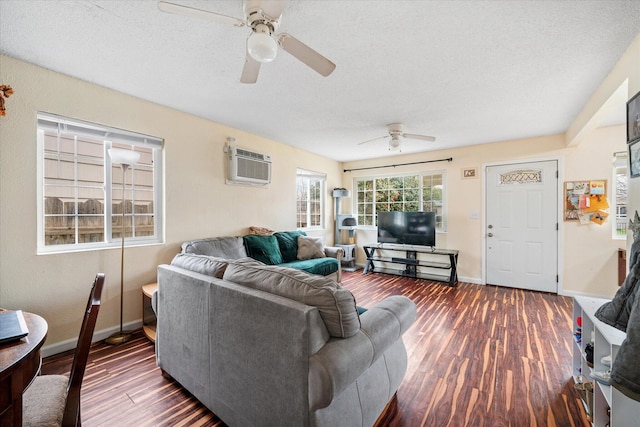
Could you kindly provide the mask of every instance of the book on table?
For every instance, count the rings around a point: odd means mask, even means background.
[[[18,340],[28,335],[28,329],[21,309],[15,311],[0,311],[0,344],[2,344]]]

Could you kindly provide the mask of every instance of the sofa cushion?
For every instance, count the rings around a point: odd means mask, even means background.
[[[293,268],[301,270],[311,274],[315,274],[325,276],[337,272],[340,266],[338,260],[334,258],[319,258],[308,260],[298,260],[281,264],[278,266]]]
[[[182,244],[182,253],[188,253],[218,257],[228,259],[238,259],[247,257],[247,253],[244,246],[243,237],[228,236],[230,237],[220,237],[201,239],[189,241]]]
[[[204,255],[189,254],[181,253],[175,256],[170,264],[172,265],[203,274],[221,279],[227,266],[229,261],[226,259]]]
[[[302,231],[285,231],[273,233],[278,242],[283,261],[283,263],[286,263],[297,260],[298,246],[298,235],[306,236],[306,233]]]
[[[324,243],[322,238],[316,237],[302,236],[298,236],[298,246],[297,259],[301,260],[305,260],[325,257],[324,249]]]
[[[186,269],[192,271],[221,279],[223,278],[224,271],[229,263],[237,263],[247,265],[264,265],[263,263],[252,258],[246,257],[234,260],[230,260],[222,258],[204,255],[188,254],[181,253],[176,255],[172,261],[171,265]]]
[[[299,270],[277,266],[251,266],[234,263],[229,264],[222,279],[274,294],[300,302],[307,305],[317,307],[330,335],[334,337],[345,338],[352,336],[360,330],[360,320],[356,307],[355,299],[350,291],[344,288],[334,281],[322,276],[312,275]]]
[[[282,264],[282,257],[276,237],[272,235],[267,236],[255,235],[247,235],[243,237],[246,250],[248,256],[269,265]]]

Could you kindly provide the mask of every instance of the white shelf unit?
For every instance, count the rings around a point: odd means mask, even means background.
[[[573,313],[573,321],[574,333],[578,327],[577,318],[581,317],[582,321],[581,342],[578,343],[574,335],[573,368],[573,378],[577,384],[582,376],[583,381],[590,381],[594,383],[593,390],[592,425],[596,427],[624,427],[634,425],[640,421],[640,403],[626,396],[613,387],[602,384],[590,378],[590,371],[607,371],[609,367],[601,363],[601,358],[610,354],[614,362],[620,347],[626,336],[625,333],[598,320],[595,316],[597,309],[610,300],[605,299],[579,296],[574,298]],[[585,346],[592,341],[594,351],[593,368],[588,367],[586,359]]]

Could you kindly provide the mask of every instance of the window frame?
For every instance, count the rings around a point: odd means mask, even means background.
[[[358,229],[369,230],[373,230],[377,229],[377,213],[375,196],[376,192],[376,179],[407,177],[418,177],[419,186],[418,189],[419,199],[418,203],[421,208],[424,206],[423,193],[424,195],[423,177],[432,177],[438,175],[442,177],[442,226],[435,229],[437,233],[447,233],[447,198],[446,194],[447,184],[446,170],[434,170],[432,171],[424,171],[410,172],[399,174],[390,174],[374,175],[358,177],[354,177],[353,182],[353,211],[358,218]],[[372,189],[373,195],[372,208],[373,224],[369,225],[361,224],[359,210],[358,190],[359,188],[358,183],[361,181],[373,181]]]
[[[112,162],[108,152],[108,148],[145,147],[151,150],[151,162],[153,174],[153,236],[125,237],[125,247],[164,244],[164,188],[163,183],[164,141],[159,138],[139,133],[122,130],[102,125],[64,117],[38,111],[37,120],[37,255],[92,251],[120,247],[122,240],[120,236],[114,238],[112,233],[114,181],[113,176],[120,167]],[[90,138],[102,144],[102,182],[98,182],[94,189],[102,189],[104,203],[103,222],[103,238],[100,242],[70,243],[49,245],[45,244],[45,199],[46,195],[45,166],[45,130],[55,132],[54,126],[58,126],[58,131],[65,135],[72,135],[76,138],[81,137]],[[73,155],[74,179],[77,179],[78,154],[75,146]],[[78,221],[83,215],[75,209],[74,216],[76,242],[78,235]],[[126,173],[129,181],[136,171],[143,171],[145,167],[134,166]],[[135,192],[135,179],[127,183],[126,192]],[[131,213],[126,215],[132,217],[132,230],[134,230],[136,213],[134,208]],[[77,203],[77,191],[80,186],[76,182],[73,186]],[[135,201],[134,196],[128,200]],[[122,191],[121,188],[114,191]]]
[[[304,231],[315,230],[321,230],[325,229],[325,224],[326,218],[325,212],[326,194],[326,185],[327,175],[323,173],[299,168],[296,171],[296,229]],[[311,195],[310,186],[312,181],[318,181],[320,185],[319,193],[320,215],[319,224],[303,227],[299,227],[299,218],[301,214],[301,211],[299,211],[300,201],[298,197],[299,192],[298,191],[300,180],[303,180],[306,186],[307,194]],[[310,197],[306,201],[306,223],[311,224],[311,205],[312,201]]]

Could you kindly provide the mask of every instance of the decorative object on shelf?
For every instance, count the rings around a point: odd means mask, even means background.
[[[585,359],[586,357],[587,365],[591,368],[595,367],[594,366],[593,362],[594,360],[594,351],[593,344],[589,343],[587,343],[585,347]]]
[[[577,326],[574,333],[574,337],[576,341],[577,345],[581,343],[582,335],[582,317],[577,317],[576,322]]]
[[[627,142],[630,143],[637,140],[640,140],[640,92],[639,92],[631,98],[627,103]]]
[[[5,98],[9,98],[14,92],[13,88],[11,86],[7,85],[0,85],[0,116],[6,116]]]
[[[120,164],[122,172],[122,200],[121,247],[121,263],[120,286],[120,327],[119,332],[114,333],[104,341],[108,344],[115,345],[127,342],[131,337],[131,331],[123,331],[123,307],[124,285],[124,254],[125,232],[125,209],[126,171],[129,167],[136,164],[140,157],[140,153],[130,150],[116,149],[112,148],[108,150],[113,164]]]

